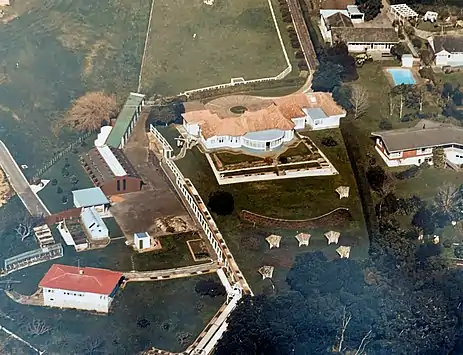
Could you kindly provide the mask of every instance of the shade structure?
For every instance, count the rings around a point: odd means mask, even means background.
[[[270,249],[275,248],[279,248],[280,246],[280,242],[282,237],[277,235],[273,235],[273,234],[266,238],[266,241],[269,243]]]
[[[341,258],[349,258],[350,254],[351,247],[349,246],[341,246],[336,249],[336,250],[338,254],[339,254]]]
[[[272,266],[263,266],[258,270],[260,274],[261,274],[263,279],[269,278],[270,279],[271,279],[273,275],[274,267]]]
[[[338,244],[339,239],[340,235],[340,233],[335,231],[330,231],[324,234],[327,239],[328,243],[328,245],[333,243]]]
[[[349,196],[349,192],[350,188],[347,186],[339,186],[335,191],[339,194],[339,198],[341,199],[344,198],[348,198]]]
[[[298,233],[295,237],[299,243],[299,247],[304,246],[302,245],[308,246],[310,241],[311,235],[306,233]]]

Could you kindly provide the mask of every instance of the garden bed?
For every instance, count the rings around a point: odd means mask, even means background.
[[[188,240],[187,243],[191,253],[194,260],[198,262],[199,261],[211,260],[211,257],[209,253],[205,242],[201,239],[196,239],[192,240]]]

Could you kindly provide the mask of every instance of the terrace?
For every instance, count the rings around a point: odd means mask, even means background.
[[[269,152],[257,152],[246,149],[223,149],[205,153],[207,159],[219,184],[220,185],[245,182],[269,180],[313,176],[335,175],[339,173],[324,155],[307,136],[296,135],[298,136],[285,146],[277,151]]]

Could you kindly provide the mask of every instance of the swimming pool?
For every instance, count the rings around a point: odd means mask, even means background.
[[[388,73],[390,73],[393,79],[394,83],[395,86],[403,84],[410,85],[414,85],[416,82],[412,72],[410,69],[402,68],[390,68],[386,69]]]

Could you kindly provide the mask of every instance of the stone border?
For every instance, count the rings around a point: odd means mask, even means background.
[[[240,219],[246,222],[263,227],[268,227],[286,229],[291,230],[307,228],[322,228],[340,225],[352,219],[351,215],[348,208],[340,207],[322,215],[313,218],[301,220],[292,220],[275,218],[266,216],[251,212],[247,210],[242,210],[239,215]]]

